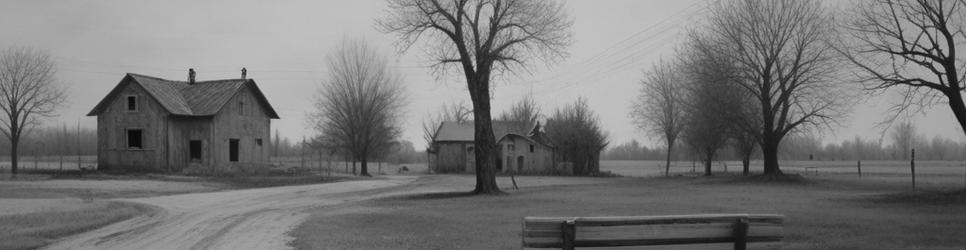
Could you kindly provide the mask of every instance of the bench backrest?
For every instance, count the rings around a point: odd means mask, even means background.
[[[642,246],[698,244],[705,247],[744,249],[748,247],[761,248],[781,248],[781,242],[784,216],[780,215],[730,214],[702,214],[696,215],[603,217],[524,217],[522,230],[523,248],[553,248],[572,249],[576,247],[597,247]]]

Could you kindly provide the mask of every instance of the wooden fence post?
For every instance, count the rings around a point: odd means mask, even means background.
[[[911,168],[912,188],[914,189],[916,188],[915,169],[915,149],[912,149],[911,152],[911,157],[910,164]]]
[[[860,178],[862,177],[861,166],[861,160],[859,160],[857,161],[858,177]]]

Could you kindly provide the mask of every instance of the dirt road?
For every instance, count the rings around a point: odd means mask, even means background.
[[[119,200],[150,205],[156,207],[153,213],[140,216],[96,230],[71,237],[50,245],[46,249],[288,249],[287,243],[292,239],[284,234],[300,223],[308,215],[303,211],[307,209],[398,194],[393,188],[410,183],[419,178],[412,176],[392,176],[382,179],[297,186],[292,186],[206,193],[202,193]]]

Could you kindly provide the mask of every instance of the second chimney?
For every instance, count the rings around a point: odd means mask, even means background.
[[[196,74],[193,68],[189,68],[188,77],[188,83],[189,85],[193,85],[195,82],[195,76]]]
[[[241,79],[246,79],[247,71],[247,69],[243,67],[241,70]]]

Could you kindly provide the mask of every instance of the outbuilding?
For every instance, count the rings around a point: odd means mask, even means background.
[[[97,117],[98,147],[98,169],[118,171],[161,171],[178,172],[190,166],[208,172],[223,172],[244,171],[267,167],[269,159],[270,120],[280,118],[253,79],[246,79],[246,70],[242,69],[241,78],[204,81],[195,81],[195,71],[189,68],[188,81],[178,81],[131,73],[127,73],[121,80],[87,115]]]

